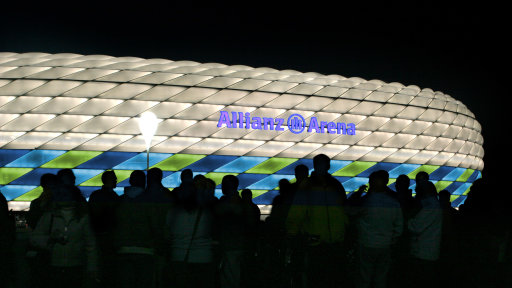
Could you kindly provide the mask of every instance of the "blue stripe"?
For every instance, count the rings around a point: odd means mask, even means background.
[[[10,201],[34,189],[38,187],[39,186],[29,185],[7,185],[2,187],[1,192],[5,197],[7,201]]]
[[[270,190],[275,188],[278,187],[278,183],[282,178],[290,180],[295,178],[295,176],[293,175],[268,175],[268,176],[261,180],[247,187],[248,189],[263,190]]]
[[[14,180],[10,183],[8,184],[17,185],[35,185],[39,186],[40,184],[40,180],[41,176],[47,173],[54,174],[55,174],[61,169],[45,168],[37,168]]]
[[[357,189],[362,185],[368,184],[369,180],[368,178],[364,177],[354,177],[342,182],[343,187],[345,188],[346,192],[358,190]]]
[[[5,167],[5,165],[7,165],[11,162],[16,160],[17,159],[30,152],[32,150],[26,150],[6,149],[0,149],[0,167]]]
[[[239,158],[236,156],[213,155],[208,156],[203,158],[186,167],[187,169],[191,169],[193,171],[203,171],[208,172],[213,171],[218,168],[229,163]]]
[[[444,180],[445,175],[449,174],[451,172],[456,168],[454,167],[442,166],[440,167],[431,173],[430,172],[429,179],[434,180]],[[453,179],[452,181],[454,181]]]
[[[65,153],[67,151],[57,150],[33,150],[10,163],[4,166],[6,167],[27,168],[36,168],[52,160]]]
[[[468,169],[464,168],[456,167],[454,169],[445,176],[444,176],[442,180],[449,181],[455,181]]]
[[[258,205],[268,205],[272,204],[272,200],[273,200],[275,196],[279,195],[279,191],[275,190],[272,190],[265,193],[254,198],[253,197],[253,202]]]
[[[88,169],[105,169],[103,170],[111,169],[117,165],[126,161],[138,155],[138,153],[134,152],[105,152],[87,161],[76,167],[76,168],[81,169],[81,168]],[[145,169],[146,165],[146,161],[144,167]]]
[[[472,183],[470,183],[464,182],[466,183],[462,183],[453,193],[452,191],[452,195],[462,195],[467,189],[471,187]]]
[[[241,157],[214,170],[214,172],[233,173],[242,173],[263,162],[270,158],[266,157],[253,157],[241,156]]]
[[[147,166],[147,161],[146,154],[147,153],[143,152],[113,167],[112,169],[127,170],[146,170]],[[149,165],[150,167],[168,158],[174,154],[167,153],[149,153]]]
[[[399,176],[403,174],[403,175],[407,175],[415,170],[422,165],[416,164],[400,164],[399,166],[390,171],[388,171],[389,175],[390,178],[395,179]]]

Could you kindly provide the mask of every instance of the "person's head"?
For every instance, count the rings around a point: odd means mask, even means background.
[[[449,206],[451,201],[450,202],[451,195],[449,191],[447,190],[443,190],[438,193],[439,201],[440,202],[442,206]]]
[[[429,175],[428,173],[424,171],[421,171],[417,173],[415,177],[415,181],[418,182],[424,182],[429,181]]]
[[[227,175],[223,177],[222,182],[222,193],[227,196],[230,196],[236,193],[238,188],[239,182],[238,178],[236,176],[232,175]]]
[[[307,166],[303,164],[300,164],[296,166],[294,171],[295,173],[296,182],[299,183],[305,179],[309,176],[309,170]]]
[[[163,177],[163,173],[161,169],[156,167],[148,170],[147,175],[147,182],[148,186],[152,184],[161,184],[162,179]]]
[[[130,175],[130,177],[129,182],[131,186],[145,188],[146,184],[146,177],[145,173],[141,170],[134,170]]]
[[[383,170],[377,170],[379,171],[372,172],[370,175],[369,179],[369,183],[371,191],[378,192],[382,192],[386,191],[387,185],[389,181],[389,175],[387,171]]]
[[[410,178],[406,175],[402,174],[398,176],[397,180],[396,178],[395,186],[396,190],[398,193],[407,192],[409,191],[410,183]]]
[[[103,185],[104,186],[112,189],[116,187],[117,183],[117,178],[115,172],[112,170],[107,170],[102,174],[101,178]]]
[[[284,178],[280,180],[279,180],[278,184],[280,193],[281,195],[286,194],[290,192],[291,192],[292,187],[291,184],[288,179]]]
[[[192,183],[193,179],[193,173],[191,169],[185,169],[181,172],[180,177],[180,179],[182,183]]]
[[[58,184],[58,177],[55,175],[50,173],[46,173],[42,175],[40,179],[40,186],[44,189],[42,190],[50,189]]]
[[[420,181],[420,182],[416,184],[416,197],[422,198],[435,197],[437,196],[437,189],[434,184],[430,181]]]
[[[316,155],[313,159],[313,162],[315,174],[320,176],[323,175],[327,174],[329,169],[330,169],[330,159],[327,155],[323,154],[318,154],[320,155]]]
[[[60,182],[65,185],[75,185],[75,182],[76,178],[72,170],[65,168],[67,169],[62,169],[57,172],[57,176]]]
[[[241,193],[241,198],[246,202],[252,202],[252,195],[253,195],[251,190],[249,189],[243,189]]]

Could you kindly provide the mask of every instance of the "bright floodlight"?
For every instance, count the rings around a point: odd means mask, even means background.
[[[157,129],[158,123],[158,119],[154,113],[147,111],[149,112],[146,112],[142,113],[139,119],[139,127],[142,134],[144,138],[146,146],[146,149],[149,150],[151,142],[152,139]]]

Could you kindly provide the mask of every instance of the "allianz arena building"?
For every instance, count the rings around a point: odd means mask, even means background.
[[[174,187],[179,185],[180,171],[189,168],[196,174],[203,174],[219,183],[226,174],[238,175],[241,189],[248,188],[253,191],[254,201],[264,209],[278,192],[278,181],[283,178],[294,180],[294,167],[302,163],[313,169],[312,158],[320,152],[331,157],[331,173],[343,184],[348,194],[367,182],[371,172],[382,169],[389,171],[391,188],[399,174],[409,175],[414,189],[414,176],[420,171],[427,171],[439,191],[445,189],[451,192],[453,207],[463,203],[473,181],[479,178],[484,167],[481,128],[474,115],[464,104],[441,92],[396,83],[286,70],[183,61],[93,55],[29,53],[0,53],[0,188],[12,209],[22,210],[41,193],[40,176],[46,173],[54,173],[63,168],[72,168],[76,176],[76,183],[86,197],[101,186],[101,173],[107,169],[115,170],[119,182],[116,191],[122,195],[131,171],[147,169],[146,146],[138,125],[138,119],[144,111],[152,111],[160,121],[150,149],[148,166],[161,168],[164,173],[163,186]],[[220,184],[216,192],[220,196]]]

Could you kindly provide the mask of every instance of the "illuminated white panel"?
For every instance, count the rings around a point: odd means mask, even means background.
[[[206,138],[196,143],[181,151],[181,153],[196,154],[205,154],[207,155],[212,154],[223,147],[233,142],[235,140],[229,139],[224,139]]]
[[[214,77],[209,76],[197,75],[196,75],[183,75],[183,76],[175,78],[164,83],[165,84],[170,85],[189,86],[193,86],[205,81],[206,81]],[[183,73],[181,72],[175,71],[171,71],[174,73]]]
[[[474,143],[469,142],[465,142],[459,150],[458,153],[465,154],[469,154],[472,149],[473,149]]]
[[[413,157],[414,158],[409,159],[409,163],[413,163],[420,164],[427,163],[436,156],[439,152],[435,151],[431,151],[424,150],[420,151]]]
[[[283,82],[279,81],[275,81],[268,84],[258,89],[259,91],[266,92],[283,93],[287,91],[296,86],[297,86],[297,83]]]
[[[324,145],[307,156],[307,158],[312,158],[317,155],[321,153],[322,153],[328,156],[332,159],[337,160],[342,160],[342,158],[338,157],[339,154],[349,148],[350,146],[346,145],[326,144]]]
[[[404,148],[411,149],[425,149],[425,147],[426,147],[435,140],[435,137],[426,136],[420,135],[418,135],[410,142],[403,146]]]
[[[40,149],[69,150],[73,149],[85,142],[98,136],[98,134],[78,133],[65,133],[49,141],[43,145],[39,147]]]
[[[372,114],[383,106],[381,103],[365,102],[361,102],[361,103],[357,105],[353,108],[348,111],[348,113],[362,115],[372,115]]]
[[[217,112],[223,108],[224,106],[220,105],[202,104],[197,104],[188,108],[181,112],[178,113],[173,117],[181,119],[186,119],[201,120],[206,118],[212,114]]]
[[[327,86],[316,92],[314,95],[327,97],[336,98],[343,94],[344,93],[348,90],[347,88],[343,88],[337,87]]]
[[[284,95],[281,95],[269,102],[264,105],[266,107],[274,108],[289,109],[302,102],[306,100],[308,98],[304,96],[286,94],[282,94]]]
[[[352,160],[354,161],[359,159],[371,151],[375,149],[374,147],[358,146],[351,146],[345,150],[337,155],[340,159],[348,160]]]
[[[356,100],[342,99],[337,99],[332,103],[323,108],[322,110],[328,112],[332,112],[345,113],[357,105],[361,103],[361,102]]]
[[[255,107],[261,106],[279,96],[279,94],[273,93],[257,92],[253,92],[234,103],[243,106],[257,106]]]
[[[294,109],[308,110],[317,111],[322,109],[328,105],[333,102],[333,99],[322,97],[318,97],[310,96],[304,101],[294,107]]]
[[[444,100],[437,99],[433,99],[428,106],[430,108],[441,109],[445,109],[445,107],[448,109],[446,110],[450,110],[448,106],[447,108],[446,106],[447,102]],[[452,111],[453,109],[455,107],[452,107]]]
[[[423,133],[426,129],[432,125],[432,123],[423,121],[413,121],[411,124],[401,131],[402,133],[419,135],[419,134]]]
[[[468,140],[470,135],[471,130],[466,128],[462,128],[460,132],[457,136],[457,139],[466,140]]]
[[[102,134],[86,142],[77,148],[79,150],[105,151],[107,151],[125,141],[133,137],[132,135],[116,135]]]
[[[254,79],[245,79],[232,85],[228,88],[235,89],[252,90],[256,90],[270,83],[271,81],[262,80]]]
[[[291,130],[286,130],[280,134],[276,137],[275,136],[274,140],[279,141],[286,141],[301,142],[306,138],[310,136],[308,133],[302,133],[296,134],[289,131]]]
[[[117,116],[129,116],[133,117],[141,113],[158,104],[160,102],[152,101],[143,101],[129,100],[122,103],[103,113],[104,115]]]
[[[218,88],[225,88],[238,82],[244,79],[239,78],[221,77],[220,77],[215,77],[215,78],[205,81],[201,83],[197,84],[197,86],[207,87]]]
[[[383,147],[398,148],[402,148],[405,144],[403,143],[409,143],[417,136],[412,134],[395,134],[394,136],[389,139],[389,140],[382,144]]]
[[[30,78],[35,79],[57,79],[80,71],[84,69],[80,68],[57,67],[53,67],[53,68],[42,71],[34,74],[30,76]]]
[[[138,78],[134,82],[140,83],[153,84],[160,84],[169,81],[178,77],[182,76],[182,74],[171,73],[159,72],[155,72],[157,73],[152,73],[148,75]]]
[[[7,144],[2,147],[2,149],[35,149],[47,142],[59,136],[61,133],[36,132],[35,132],[29,132],[24,134]]]
[[[202,99],[202,103],[211,104],[220,104],[227,105],[231,104],[248,95],[250,93],[246,91],[228,90],[222,90],[218,92],[207,98],[203,100]]]
[[[328,143],[339,137],[339,135],[338,134],[320,133],[312,133],[302,141],[312,143]]]
[[[215,121],[200,121],[186,128],[178,134],[179,136],[198,137],[208,137],[217,131],[218,127],[217,126],[217,122]]]
[[[441,166],[446,165],[447,161],[449,161],[454,155],[454,153],[440,152],[435,156],[436,157],[430,159],[426,164],[432,165],[436,165]]]
[[[0,113],[24,113],[52,99],[48,97],[35,97],[19,96],[19,97],[0,107]]]
[[[428,127],[424,132],[423,130],[423,134],[431,136],[440,136],[448,129],[449,125],[440,123],[433,123],[432,125]]]
[[[107,110],[111,108],[122,103],[122,100],[112,99],[91,99],[85,102],[78,106],[68,111],[68,113],[73,114],[96,115],[100,114]]]
[[[394,153],[383,160],[383,162],[402,163],[412,163],[408,161],[410,159],[416,155],[419,151],[417,150],[404,149],[400,149]]]
[[[157,86],[155,87],[150,89],[134,97],[134,99],[140,100],[153,101],[164,101],[177,94],[182,92],[183,91],[187,89],[183,87],[167,86]]]
[[[129,84],[122,84],[99,95],[97,97],[104,98],[127,99],[129,99],[153,87],[150,85],[135,84],[131,84],[127,83]]]
[[[118,84],[113,83],[97,82],[86,82],[86,83],[71,90],[66,92],[63,94],[64,96],[77,97],[96,97],[100,94],[117,86]]]
[[[401,131],[411,124],[412,122],[411,120],[401,119],[393,118],[395,119],[391,119],[388,121],[378,129],[380,131],[397,133]]]
[[[429,109],[427,110],[417,118],[419,120],[433,122],[437,122],[440,117],[443,113],[443,111],[439,110],[431,109]]]
[[[15,99],[17,98],[14,96],[0,96],[0,107],[1,107],[7,103],[14,100]]]
[[[70,130],[90,119],[94,116],[76,115],[60,115],[43,124],[35,129],[35,131],[61,132],[65,132]]]
[[[371,116],[367,118],[358,123],[357,128],[357,129],[371,131],[379,130],[379,128],[386,124],[390,122],[390,119],[385,117],[375,117]]]
[[[108,130],[112,128],[129,119],[130,118],[124,117],[101,116],[97,116],[73,129],[72,128],[72,132],[96,133],[103,133]]]
[[[312,95],[324,87],[319,85],[303,84],[298,84],[300,85],[296,86],[288,91],[288,93],[299,94],[308,95]]]
[[[83,82],[77,81],[54,80],[47,83],[27,93],[27,95],[38,96],[55,96],[60,95],[84,83]]]
[[[447,138],[443,138],[439,137],[441,138],[437,138],[424,149],[429,150],[438,151],[442,151],[454,140]]]
[[[386,102],[395,94],[393,93],[378,91],[372,91],[365,99],[365,100],[370,101],[382,102]],[[375,90],[373,89],[368,89],[371,90]]]
[[[380,146],[382,145],[392,137],[397,134],[392,133],[380,132],[372,132],[372,133],[357,143],[357,145],[368,146]]]
[[[7,123],[20,116],[19,114],[0,114],[0,126],[1,126]]]
[[[371,91],[362,90],[358,89],[351,89],[341,95],[342,98],[346,98],[350,99],[361,100],[367,97],[371,92]]]
[[[136,152],[141,152],[146,151],[146,144],[143,136],[139,135],[132,138],[111,149],[113,151]],[[160,143],[168,139],[168,137],[162,136],[154,136],[151,140],[151,147]],[[153,151],[152,148],[151,151]]]
[[[244,140],[237,140],[232,143],[215,152],[215,154],[220,155],[230,155],[241,156],[245,155],[254,149],[264,144],[265,142],[266,141]]]
[[[86,69],[63,77],[61,78],[63,79],[78,80],[87,81],[94,80],[101,77],[117,72],[119,70],[114,70],[94,69]]]
[[[303,158],[305,157],[322,146],[322,144],[318,143],[298,143],[280,153],[275,156],[277,157],[298,158]]]
[[[156,135],[158,135],[173,136],[184,129],[198,122],[197,121],[191,120],[172,119],[169,119],[159,123],[155,136]]]
[[[43,113],[60,114],[65,112],[88,100],[84,98],[72,98],[56,97],[42,104],[31,110],[32,113]]]
[[[356,135],[337,135],[339,136],[330,142],[336,144],[349,145],[354,145],[372,133],[373,132],[367,131],[358,131],[357,130]]]
[[[318,121],[318,122],[320,126],[322,121],[327,122],[338,122],[342,121],[340,120],[342,115],[338,113],[324,112],[316,112],[312,113],[309,110],[310,113],[305,113],[305,111],[295,110],[290,110],[292,111],[296,111],[293,113],[297,113],[300,114],[305,118],[308,123],[312,117],[316,117]],[[286,112],[280,115],[285,115],[288,117],[282,117],[286,119],[287,119],[290,114],[287,114]]]
[[[364,155],[359,158],[358,161],[363,161],[380,162],[382,161],[398,150],[399,149],[393,148],[388,148],[378,147]]]
[[[0,127],[0,130],[5,131],[29,131],[49,120],[56,116],[52,114],[22,114],[22,115],[14,119],[8,123]]]
[[[2,133],[0,133],[0,148],[3,148],[3,146],[11,142],[15,139],[26,133],[24,132],[12,132],[2,131]]]
[[[268,130],[252,130],[244,136],[243,135],[243,139],[254,140],[270,140],[274,139],[283,132],[282,131]]]
[[[23,95],[32,90],[46,83],[46,81],[36,80],[15,80],[1,87],[0,94],[1,95],[12,96]]]
[[[178,153],[190,146],[202,140],[201,138],[185,137],[170,137],[169,139],[163,142],[156,145],[151,149],[153,152],[174,153]]]
[[[304,111],[291,109],[287,110],[282,110],[282,109],[278,111],[282,111],[284,113],[276,115],[275,117],[281,118],[287,120],[291,115],[295,114],[299,114],[305,118],[307,122],[315,113],[313,112],[315,111]],[[288,124],[285,122],[282,124],[285,126]],[[340,114],[335,114],[329,113],[332,115],[338,115]]]
[[[164,102],[160,102],[160,103],[154,106],[151,109],[147,110],[152,112],[160,119],[168,118],[192,106],[192,104],[188,103],[180,103]]]
[[[290,147],[295,144],[292,142],[266,142],[266,143],[260,146],[259,146],[246,154],[248,156],[259,156],[272,157],[276,155]]]
[[[14,69],[1,73],[0,72],[0,77],[5,78],[23,78],[34,74],[43,71],[50,69],[50,67],[33,67],[27,66],[29,67],[18,67]],[[17,65],[12,65],[15,66],[19,66]]]
[[[199,102],[215,93],[219,91],[220,90],[215,89],[203,88],[190,88],[186,90],[185,90],[169,99],[173,101],[174,102],[178,102],[195,103]]]
[[[100,78],[98,78],[99,81],[103,81],[122,82],[127,82],[137,78],[142,77],[149,74],[151,72],[133,71],[120,71],[115,73],[104,76]]]

